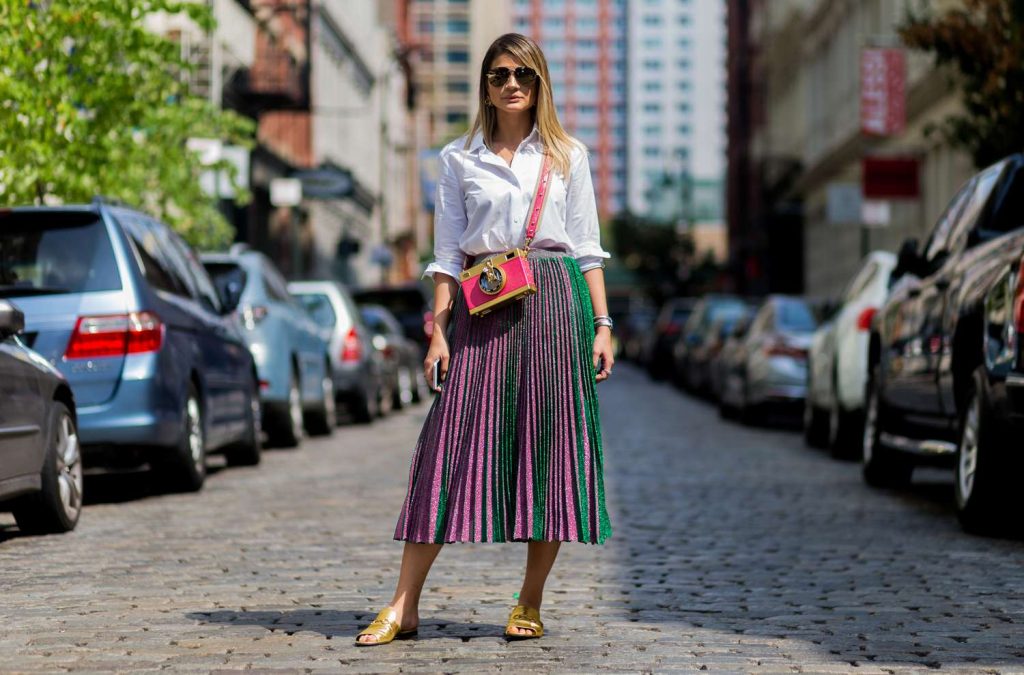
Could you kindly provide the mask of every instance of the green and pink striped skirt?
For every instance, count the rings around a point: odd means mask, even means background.
[[[406,497],[395,532],[395,539],[422,543],[536,541],[570,541],[601,543],[612,534],[605,503],[600,423],[593,358],[593,312],[588,288],[575,259],[565,254],[531,250],[529,260],[539,287],[538,293],[481,317],[470,317],[460,292],[455,302],[449,332],[450,360],[447,378],[429,410],[414,451]]]

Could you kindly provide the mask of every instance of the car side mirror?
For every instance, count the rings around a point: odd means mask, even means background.
[[[243,289],[242,284],[236,281],[230,281],[222,290],[220,298],[224,314],[228,314],[236,310],[240,302]]]
[[[6,300],[0,300],[0,340],[16,335],[24,330],[24,314],[11,303]]]

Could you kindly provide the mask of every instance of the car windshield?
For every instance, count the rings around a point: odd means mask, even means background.
[[[745,315],[747,311],[745,304],[741,301],[725,301],[712,304],[709,306],[706,319],[707,323],[709,324],[717,320],[728,321],[734,321]]]
[[[117,290],[123,287],[105,226],[95,213],[40,210],[0,214],[0,297],[7,297]]]
[[[777,304],[776,321],[780,329],[796,332],[810,332],[816,329],[817,324],[812,313],[806,303],[796,300],[782,300]]]
[[[326,294],[316,293],[299,293],[293,295],[303,306],[317,324],[326,328],[333,328],[337,322],[337,317],[329,298]]]

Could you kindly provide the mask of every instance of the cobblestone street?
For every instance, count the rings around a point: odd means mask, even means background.
[[[355,671],[664,672],[674,670],[773,673],[809,672],[1024,672],[1024,542],[966,536],[954,520],[949,476],[924,472],[907,492],[885,493],[864,487],[857,464],[837,462],[804,447],[799,434],[723,423],[712,408],[623,365],[601,390],[609,500],[614,535],[604,548],[566,544],[549,582],[544,611],[547,635],[541,640],[506,643],[501,635],[526,555],[523,545],[453,545],[443,550],[424,591],[419,638],[369,650],[354,648],[351,637],[390,599],[402,547],[391,537],[407,478],[411,449],[427,407],[423,404],[368,427],[344,426],[328,440],[306,440],[299,449],[267,451],[261,467],[215,471],[200,495],[152,495],[144,475],[90,476],[88,505],[74,534],[48,537],[20,537],[8,513],[0,516],[0,671],[230,670]]]

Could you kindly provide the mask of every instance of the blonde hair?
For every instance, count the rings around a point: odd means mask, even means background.
[[[551,156],[553,169],[565,177],[569,176],[572,151],[577,142],[565,131],[558,118],[554,102],[546,59],[540,47],[529,37],[516,33],[508,33],[497,38],[486,51],[481,64],[479,83],[479,110],[464,147],[469,148],[473,138],[478,131],[482,132],[484,143],[490,146],[497,127],[497,115],[493,107],[486,104],[488,93],[487,73],[495,59],[505,53],[538,73],[538,77],[533,84],[535,103],[530,110],[531,120],[536,125],[546,152]]]

